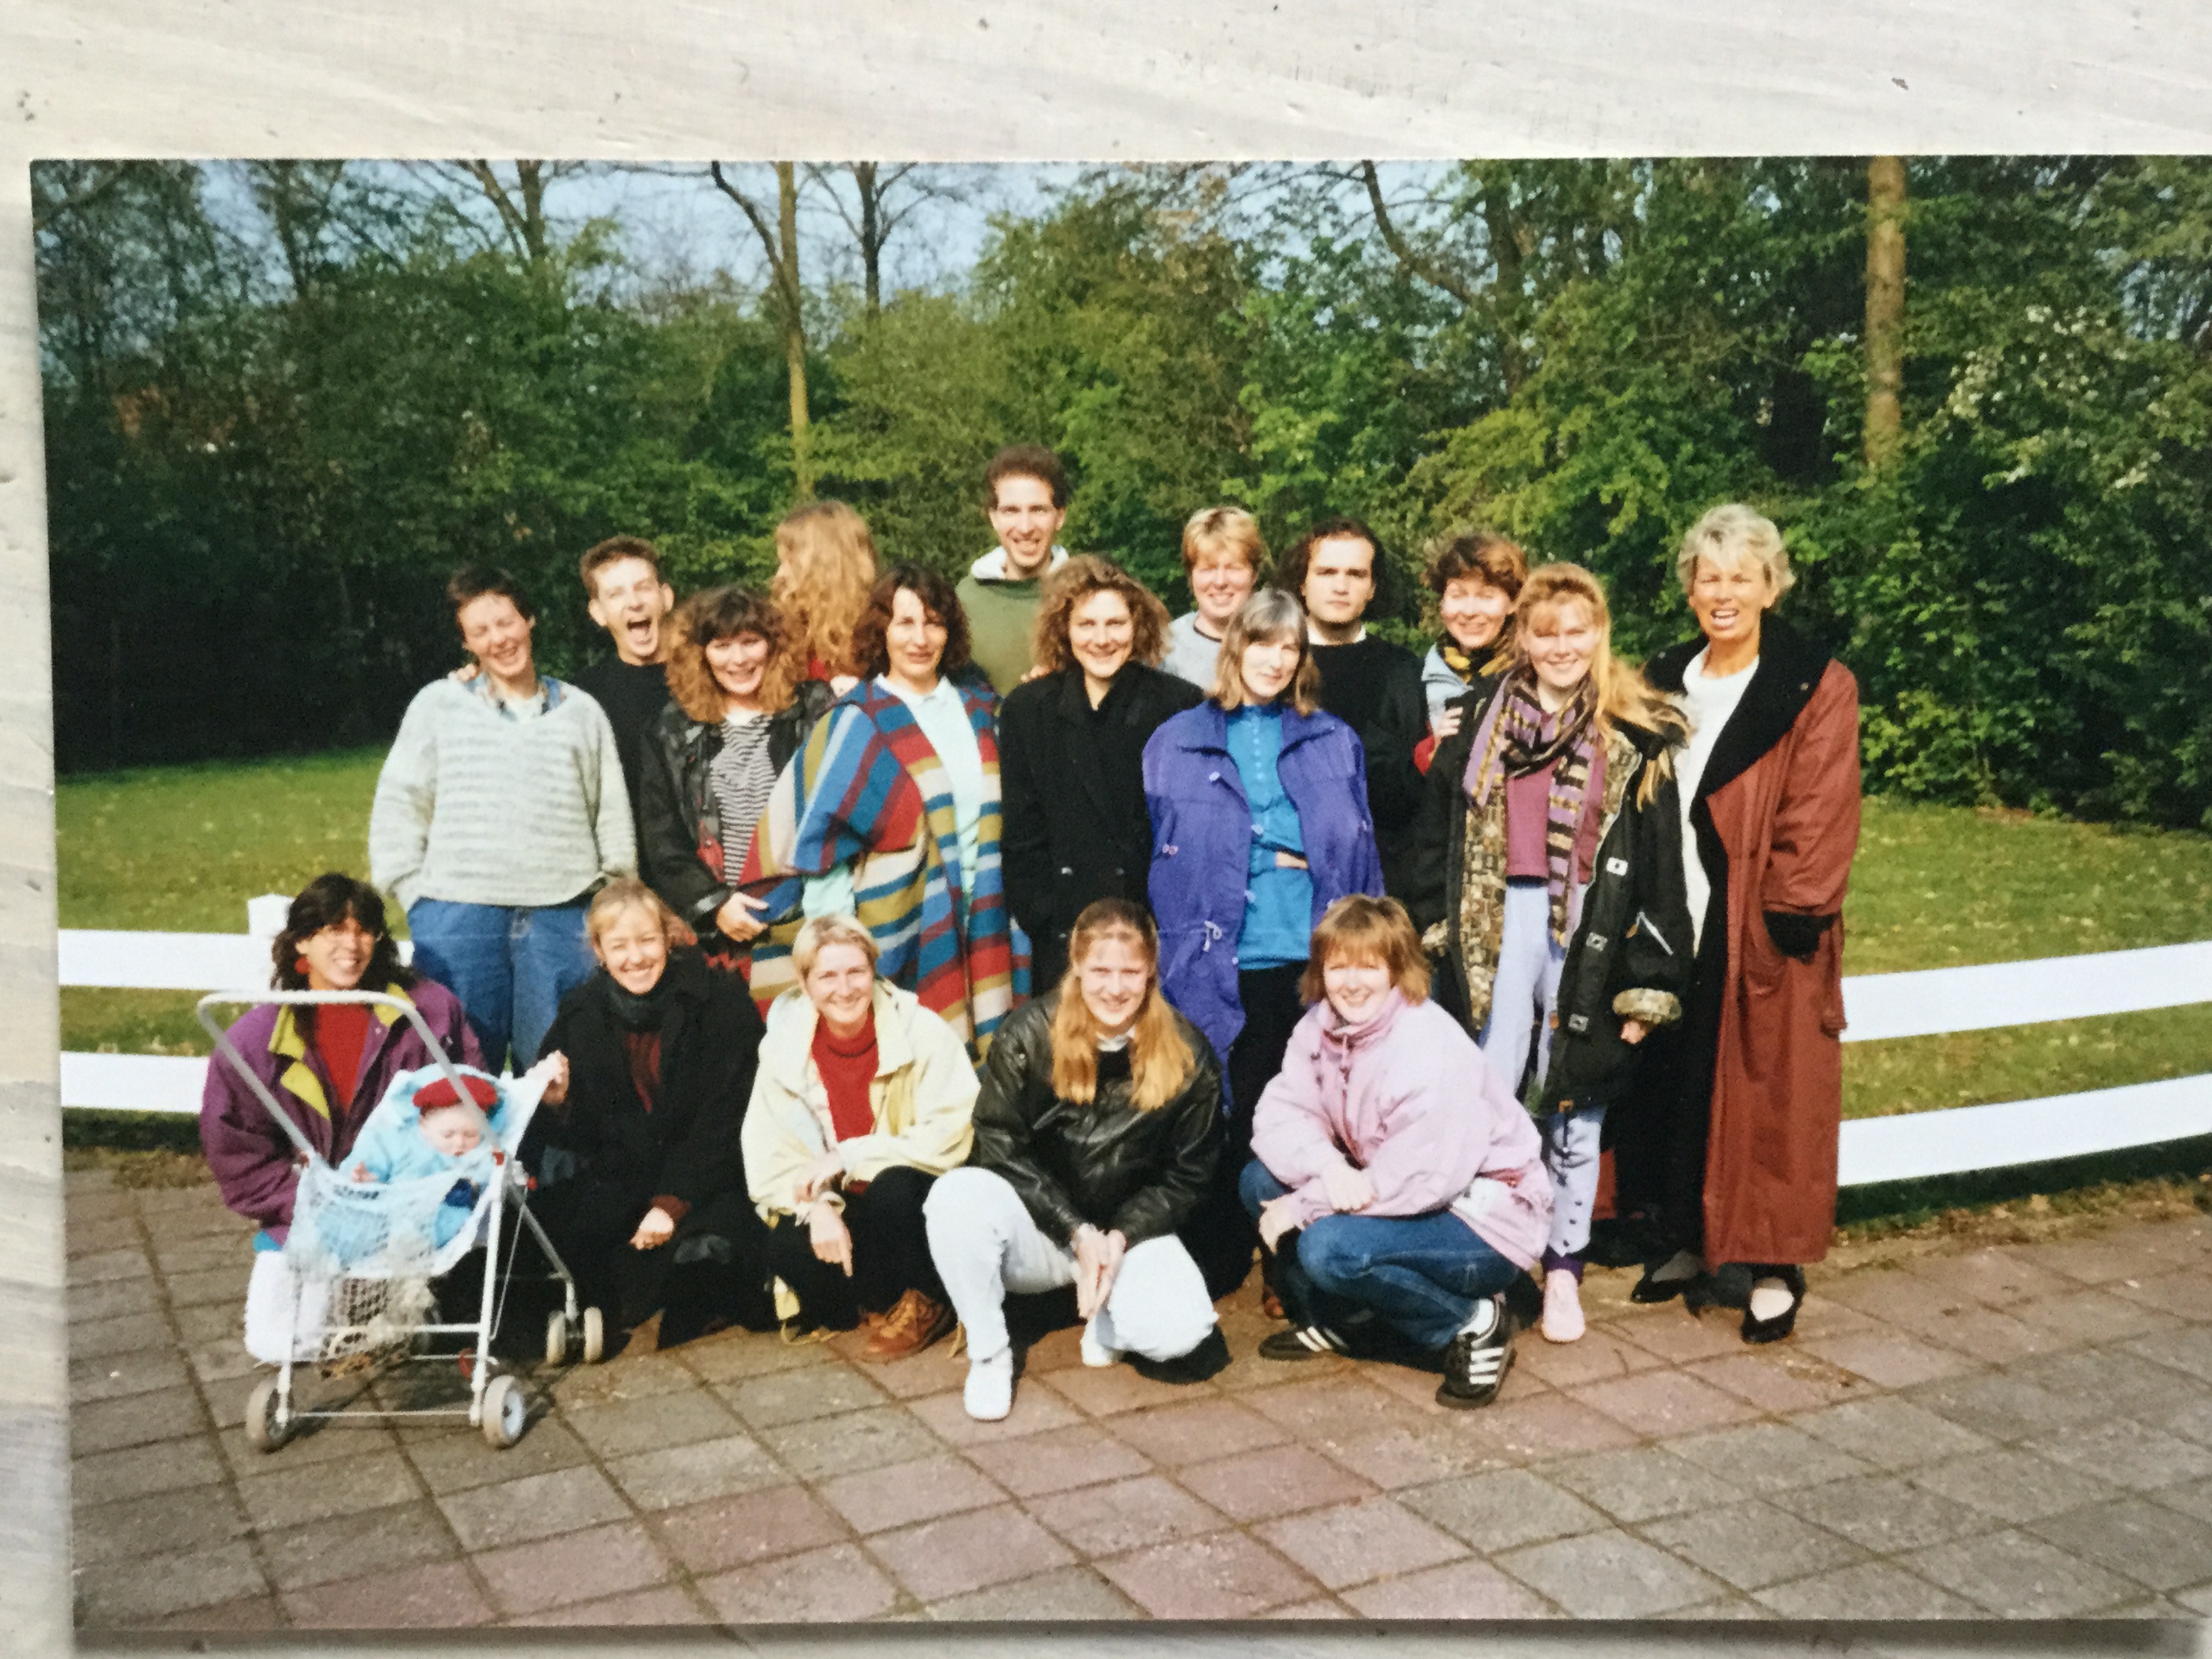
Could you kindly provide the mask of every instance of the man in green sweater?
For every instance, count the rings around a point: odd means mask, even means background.
[[[372,879],[404,907],[415,946],[413,965],[459,997],[489,1066],[498,1067],[512,1044],[516,1073],[530,1065],[563,994],[590,975],[594,963],[583,929],[586,901],[607,878],[635,873],[635,830],[615,733],[599,702],[580,689],[537,672],[532,641],[536,613],[510,574],[467,567],[456,573],[447,587],[465,643],[481,672],[467,681],[441,677],[412,700],[378,780],[368,830]]]
[[[1039,445],[1017,445],[1002,449],[988,465],[985,482],[987,514],[1000,539],[998,546],[977,559],[955,590],[969,621],[972,658],[1002,696],[1024,681],[1032,667],[1030,630],[1039,603],[1042,579],[1069,556],[1055,539],[1066,515],[1068,491],[1066,472],[1054,452]]]

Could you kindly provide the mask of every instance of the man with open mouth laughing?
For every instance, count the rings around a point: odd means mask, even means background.
[[[665,676],[668,640],[665,622],[675,605],[675,592],[662,576],[653,544],[637,537],[620,536],[597,544],[581,556],[580,573],[592,622],[606,630],[615,647],[615,655],[598,661],[576,677],[576,684],[601,705],[616,734],[629,798],[634,805],[640,801],[642,747],[670,697]]]

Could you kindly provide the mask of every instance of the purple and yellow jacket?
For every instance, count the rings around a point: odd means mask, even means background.
[[[396,1010],[374,1005],[349,1109],[334,1114],[333,1092],[323,1059],[308,1042],[292,1006],[266,1005],[252,1008],[227,1030],[230,1041],[325,1160],[334,1164],[343,1158],[396,1075],[434,1063],[420,1036]],[[228,1208],[259,1224],[280,1239],[290,1223],[298,1176],[294,1146],[228,1060],[219,1054],[210,1056],[200,1115],[200,1135],[209,1167]],[[482,1070],[482,1053],[457,996],[434,981],[419,978],[410,989],[393,991],[413,1003],[453,1060]]]

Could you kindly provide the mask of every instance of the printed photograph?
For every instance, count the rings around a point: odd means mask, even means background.
[[[86,1632],[1048,1620],[2197,1618],[2212,1613],[2212,161],[2162,156],[1914,156],[1158,164],[74,160],[32,168],[50,532],[76,1623]]]

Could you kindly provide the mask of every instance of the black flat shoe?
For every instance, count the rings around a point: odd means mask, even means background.
[[[1801,1267],[1786,1267],[1780,1272],[1760,1276],[1781,1279],[1792,1294],[1791,1304],[1782,1313],[1765,1321],[1753,1316],[1747,1304],[1741,1330],[1742,1340],[1747,1344],[1760,1345],[1778,1341],[1790,1335],[1806,1294],[1805,1280]]]
[[[1632,1303],[1646,1305],[1661,1304],[1683,1295],[1703,1278],[1703,1274],[1692,1274],[1662,1279],[1656,1277],[1659,1267],[1668,1265],[1663,1261],[1647,1268],[1630,1293]]]

